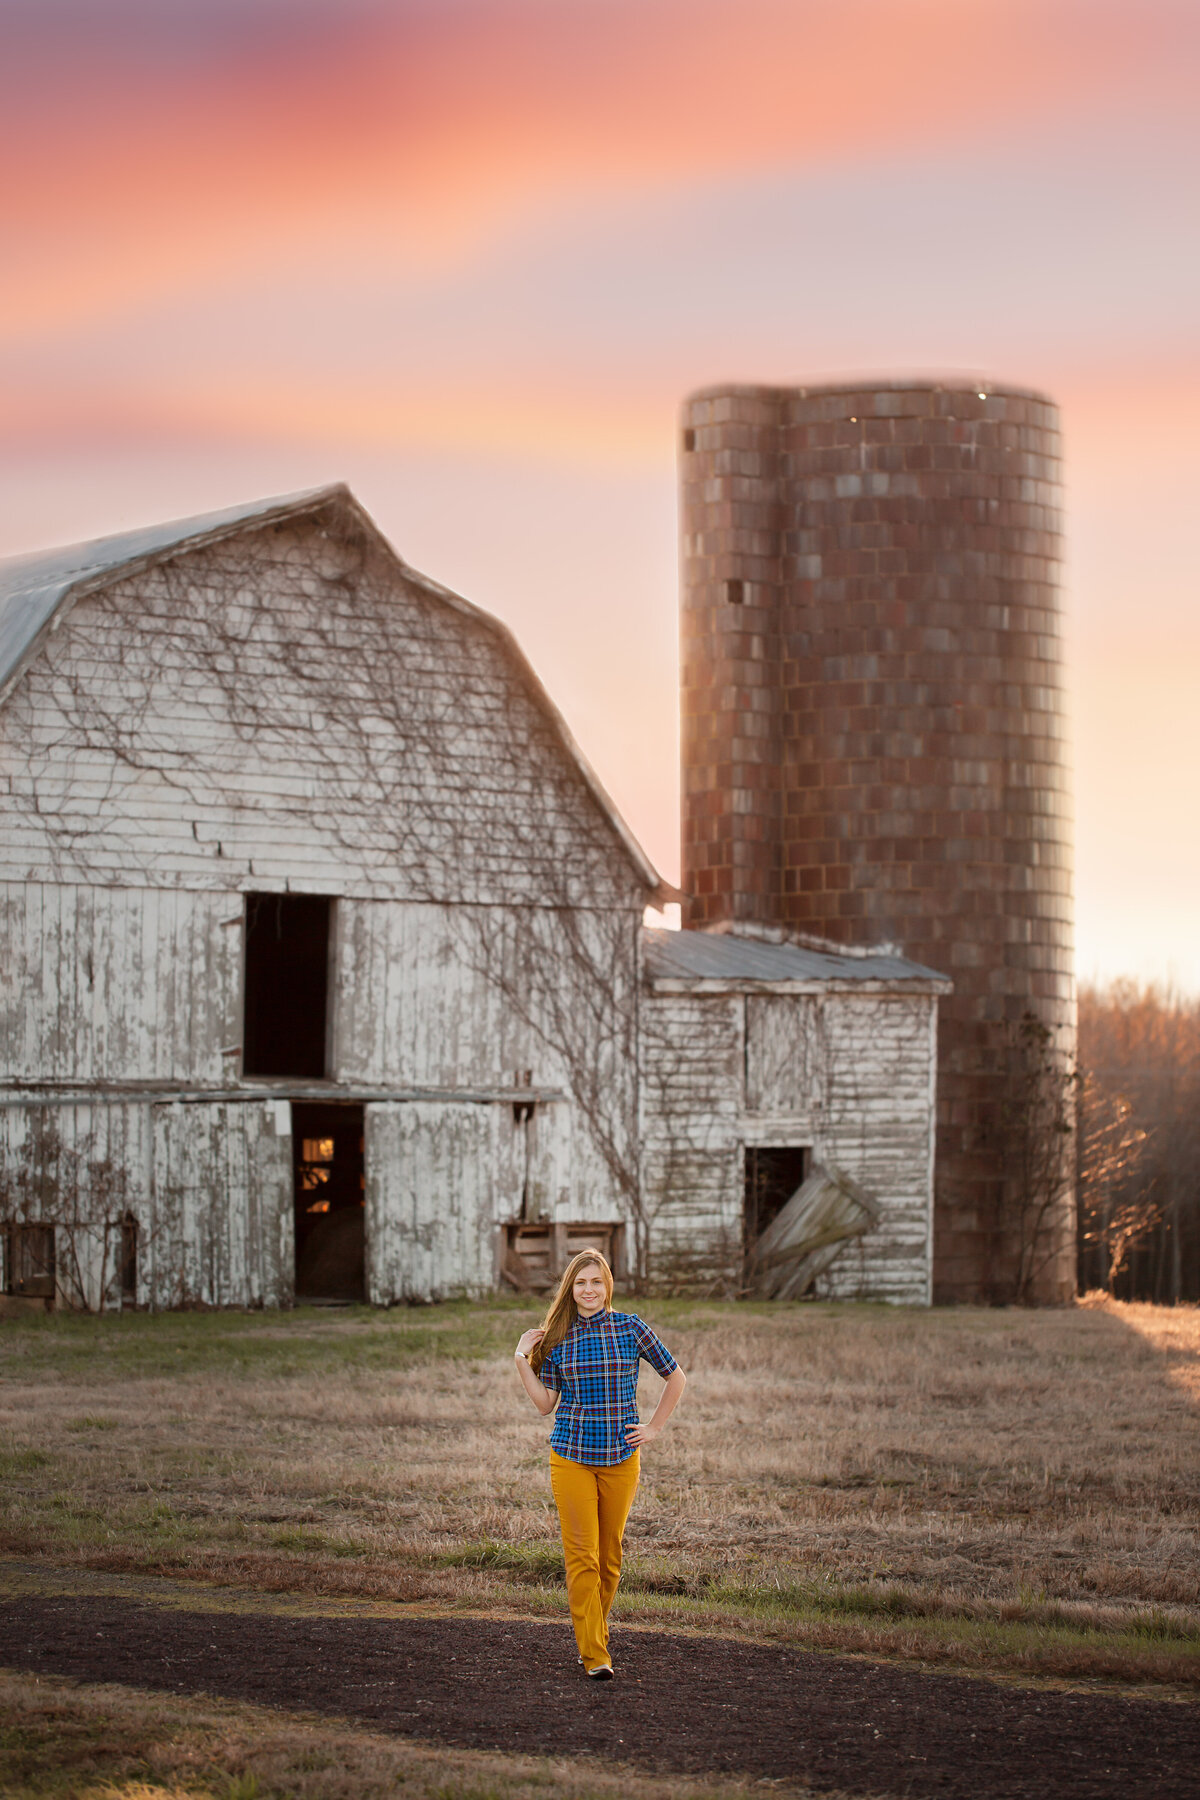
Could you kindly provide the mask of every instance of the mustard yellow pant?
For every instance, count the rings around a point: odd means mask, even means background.
[[[623,1533],[638,1485],[641,1459],[636,1451],[619,1465],[591,1466],[567,1459],[550,1450],[552,1488],[559,1515],[564,1554],[569,1605],[579,1653],[587,1670],[609,1663],[607,1620],[620,1578]]]

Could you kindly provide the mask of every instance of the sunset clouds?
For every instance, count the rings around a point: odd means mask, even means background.
[[[489,238],[522,222],[621,199],[768,174],[990,151],[1014,155],[1048,136],[1068,145],[1187,123],[1197,25],[1186,7],[1050,0],[577,0],[441,0],[440,5],[284,5],[272,0],[232,7],[42,1],[36,6],[10,6],[0,135],[14,179],[5,182],[4,223],[17,278],[4,284],[5,317],[35,326],[219,277],[231,254],[260,269],[332,233],[330,248],[416,270],[470,256]]]
[[[1200,810],[1200,739],[1171,738],[1169,777],[1112,716],[1112,682],[1136,610],[1139,671],[1200,666],[1193,577],[1173,508],[1200,476],[1190,425],[1200,398],[1200,268],[1194,224],[1199,13],[1193,5],[1069,0],[326,0],[0,0],[0,222],[5,274],[0,286],[0,550],[346,475],[408,556],[511,618],[658,861],[674,867],[673,444],[675,407],[687,387],[731,377],[788,381],[849,369],[974,369],[1051,389],[1065,409],[1078,658],[1083,966],[1149,966],[1137,895],[1099,817],[1131,765],[1141,793],[1165,795],[1154,829],[1165,848],[1181,792]],[[1152,927],[1156,939],[1185,935],[1183,910]],[[1171,879],[1200,885],[1200,851]]]

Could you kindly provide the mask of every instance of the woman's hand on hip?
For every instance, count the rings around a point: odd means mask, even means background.
[[[656,1427],[652,1421],[644,1424],[638,1423],[627,1427],[624,1434],[627,1444],[634,1449],[638,1449],[652,1442],[660,1435],[661,1427]]]
[[[540,1341],[544,1334],[544,1328],[531,1328],[522,1334],[514,1353],[519,1352],[527,1357]]]

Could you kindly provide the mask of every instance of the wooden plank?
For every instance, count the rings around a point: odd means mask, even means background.
[[[805,1294],[817,1276],[826,1271],[847,1242],[865,1235],[880,1223],[880,1207],[844,1172],[818,1164],[757,1240],[751,1260],[751,1282],[757,1292],[768,1298],[790,1299]]]
[[[828,1067],[824,1025],[825,1000],[801,996],[749,995],[746,999],[746,1105],[747,1111],[819,1117],[825,1107]]]
[[[582,1250],[592,1248],[601,1252],[616,1274],[624,1274],[622,1254],[624,1227],[621,1221],[571,1221],[537,1224],[510,1222],[500,1227],[501,1256],[500,1263],[502,1278],[520,1292],[545,1292],[555,1288],[568,1263]]]
[[[366,1105],[366,1222],[368,1298],[374,1305],[442,1298],[464,1292],[484,1293],[490,1289],[493,1271],[493,1236],[496,1224],[493,1145],[498,1108],[451,1104],[379,1102]]]
[[[263,1102],[245,1105],[154,1106],[155,1302],[158,1306],[282,1304],[288,1298],[292,1282],[288,1247],[292,1228],[292,1165],[290,1137],[276,1135]]]
[[[144,1155],[137,1107],[95,1107],[49,1108],[33,1104],[6,1109],[0,1124],[0,1218],[52,1224],[57,1239],[60,1303],[95,1310],[121,1303],[116,1281],[116,1239],[122,1217],[129,1211],[145,1225],[144,1188],[138,1176]]]

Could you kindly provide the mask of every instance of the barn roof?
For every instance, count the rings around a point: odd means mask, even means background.
[[[509,629],[497,618],[412,568],[397,554],[345,484],[338,483],[180,520],[170,521],[81,543],[0,561],[0,705],[5,700],[46,639],[80,598],[184,552],[211,545],[251,527],[280,523],[334,507],[343,511],[373,536],[393,559],[404,579],[489,630],[551,723],[563,746],[652,898],[673,899],[677,891],[662,880],[625,823]]]
[[[353,500],[345,486],[338,484],[180,520],[170,521],[84,542],[0,561],[0,700],[4,697],[37,651],[45,635],[79,597],[184,550],[213,543],[251,524],[271,523],[307,512],[336,500]]]
[[[840,950],[832,946],[817,948],[801,942],[738,935],[735,928],[721,931],[647,929],[643,934],[646,973],[653,985],[713,991],[771,987],[819,989],[831,986],[950,993],[952,981],[935,970],[907,959],[889,945],[876,950]]]

